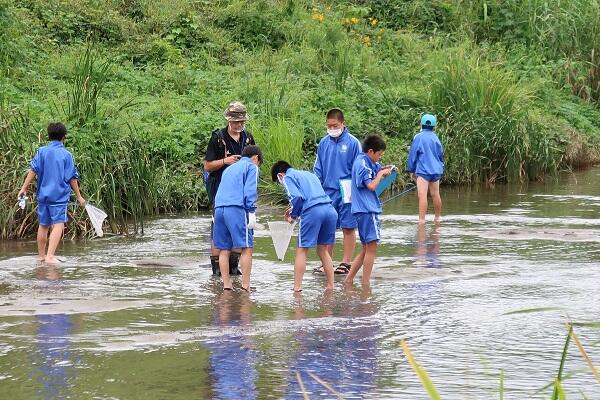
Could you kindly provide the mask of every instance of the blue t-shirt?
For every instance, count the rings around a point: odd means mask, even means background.
[[[249,157],[242,157],[239,161],[226,168],[222,175],[221,181],[215,199],[215,207],[232,206],[237,206],[242,207],[249,212],[255,212],[256,208],[258,179],[259,173],[258,167],[251,161]]]
[[[413,139],[411,145],[407,162],[407,171],[412,173],[430,175],[442,175],[444,171],[443,149],[440,140],[433,130],[421,130]]]
[[[291,217],[296,218],[300,216],[304,210],[307,210],[318,204],[330,204],[331,200],[324,191],[317,176],[311,172],[289,168],[286,173],[283,181],[283,185],[286,190],[292,208]]]
[[[339,191],[340,179],[349,178],[352,173],[352,166],[356,158],[361,152],[361,145],[358,139],[351,134],[346,126],[341,135],[337,138],[333,138],[329,135],[323,138],[320,142],[317,149],[317,156],[313,170],[317,176],[322,186],[327,192],[332,191]]]
[[[47,145],[39,148],[30,164],[32,169],[37,175],[37,191],[36,195],[38,203],[45,204],[65,204],[69,201],[71,190],[70,181],[79,177],[72,154],[64,148],[64,144],[60,141],[52,141]]]
[[[378,172],[382,169],[381,165],[372,161],[366,153],[361,153],[354,163],[352,170],[351,205],[351,210],[353,214],[360,213],[382,213],[382,208],[379,199],[375,191],[368,190],[367,186],[376,176]]]

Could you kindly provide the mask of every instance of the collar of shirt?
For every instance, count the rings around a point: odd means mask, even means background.
[[[49,141],[51,142],[47,145],[54,147],[64,147],[64,143],[62,141],[52,140],[54,141]]]

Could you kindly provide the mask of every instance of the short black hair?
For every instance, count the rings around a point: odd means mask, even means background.
[[[332,108],[334,109],[329,110],[326,115],[326,119],[336,119],[339,121],[344,122],[344,116],[343,111],[337,108]]]
[[[283,160],[280,160],[273,164],[273,165],[271,169],[271,175],[273,182],[277,182],[278,181],[277,176],[279,173],[286,173],[289,168],[291,168],[291,165],[287,162]]]
[[[386,149],[386,144],[384,140],[379,136],[375,134],[370,134],[363,140],[362,147],[363,152],[366,153],[371,149],[375,152],[381,151]]]
[[[421,126],[422,130],[431,130],[431,131],[435,130],[435,126],[427,125],[423,125]]]
[[[263,155],[261,149],[256,145],[249,145],[245,147],[244,148],[241,155],[241,156],[250,158],[251,157],[257,155],[259,163],[263,163]]]
[[[65,125],[59,122],[48,123],[47,131],[49,139],[50,140],[55,141],[53,140],[60,141],[66,136],[67,132]]]

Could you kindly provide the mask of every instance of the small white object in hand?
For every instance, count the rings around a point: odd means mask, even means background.
[[[19,206],[23,211],[26,208],[28,197],[24,195],[25,196],[21,196],[19,200]]]

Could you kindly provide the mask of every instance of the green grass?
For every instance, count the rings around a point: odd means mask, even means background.
[[[409,144],[418,127],[419,115],[425,111],[438,113],[440,124],[438,132],[446,149],[446,183],[546,179],[560,170],[600,162],[600,110],[596,106],[599,76],[594,43],[600,43],[597,20],[598,0],[548,3],[535,0],[519,1],[383,1],[313,2],[261,0],[205,1],[194,2],[154,0],[96,2],[89,0],[0,0],[0,102],[3,112],[2,142],[2,195],[0,214],[1,237],[21,237],[34,231],[35,220],[14,210],[14,198],[35,149],[44,143],[44,129],[51,120],[65,121],[70,133],[67,143],[79,164],[83,193],[108,211],[111,230],[121,233],[141,231],[144,217],[166,211],[197,210],[206,206],[206,196],[198,171],[211,130],[224,124],[221,111],[234,99],[247,103],[254,132],[267,157],[262,177],[272,160],[287,159],[296,167],[311,169],[318,141],[325,134],[324,113],[333,106],[344,109],[350,130],[360,139],[372,132],[384,135],[388,145],[384,162],[404,166]],[[85,234],[89,229],[76,210],[69,233]],[[280,197],[277,190],[265,183],[261,187],[264,201]],[[574,17],[586,16],[591,24],[573,24]]]

